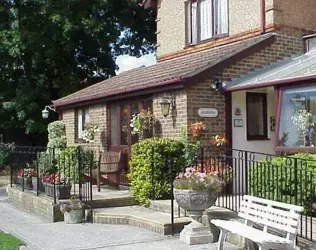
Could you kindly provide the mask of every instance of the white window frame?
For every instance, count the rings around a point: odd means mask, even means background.
[[[88,108],[84,108],[82,109],[77,109],[76,112],[76,116],[77,118],[75,122],[76,122],[76,139],[82,140],[82,133],[84,129],[86,123],[90,121],[89,109]]]
[[[185,4],[186,10],[186,43],[190,45],[196,44],[200,42],[212,39],[223,37],[228,35],[228,0],[188,0]]]

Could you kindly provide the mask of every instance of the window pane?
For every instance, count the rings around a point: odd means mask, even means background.
[[[152,106],[153,106],[153,102],[150,98],[150,100],[147,100],[143,101],[143,107],[145,111],[151,111],[152,112],[153,111]]]
[[[84,111],[84,127],[86,123],[90,122],[90,118],[89,111],[90,110],[86,109]]]
[[[77,113],[77,128],[78,132],[77,130],[78,138],[80,139],[82,138],[83,124],[83,114],[82,110],[78,110]]]
[[[198,35],[197,30],[197,1],[191,3],[191,43],[195,44],[196,42],[197,44],[197,33]]]
[[[128,117],[129,119],[128,110],[128,105],[122,105],[121,108],[121,145],[128,145],[128,130],[129,122]]]
[[[119,145],[119,141],[118,132],[119,132],[118,125],[118,106],[111,105],[111,112],[110,110],[111,116],[110,120],[111,136],[111,146],[117,146]]]
[[[306,88],[292,89],[287,89],[282,92],[282,101],[280,109],[280,117],[279,140],[279,146],[292,147],[304,147],[315,146],[316,140],[315,134],[316,112],[316,87],[304,87]]]
[[[255,137],[259,137],[258,139],[265,137],[267,135],[267,131],[266,108],[266,94],[256,93],[247,93],[247,135],[248,139],[255,139]]]
[[[137,114],[139,114],[139,110],[138,103],[136,104],[132,104],[131,107],[131,111],[132,115]],[[139,138],[139,134],[132,134],[131,136],[131,140],[132,144],[136,144],[134,143],[138,142]]]
[[[215,33],[218,34],[227,34],[228,32],[228,0],[216,0],[215,3],[214,11],[215,13],[215,19],[214,23],[215,27]]]
[[[199,5],[200,11],[200,34],[201,40],[205,40],[211,38],[212,36],[213,31],[212,30],[212,0],[201,0]]]

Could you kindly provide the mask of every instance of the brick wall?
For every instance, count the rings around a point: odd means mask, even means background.
[[[100,132],[96,134],[95,138],[95,142],[92,144],[88,145],[85,143],[76,143],[75,140],[75,110],[73,109],[64,110],[62,115],[63,119],[62,120],[65,124],[66,128],[67,146],[81,145],[86,146],[101,146],[101,149],[104,150],[107,148],[107,135],[106,137],[107,132],[106,131],[107,127],[106,122],[107,124],[106,114],[107,110],[105,104],[100,104],[98,105],[93,105],[88,107],[89,111],[90,121],[94,124],[98,125]]]
[[[223,70],[222,75],[223,80],[227,81],[245,74],[249,73],[249,72],[262,67],[276,61],[281,59],[287,57],[303,52],[303,44],[301,36],[296,37],[292,36],[293,37],[280,34],[276,35],[276,41],[271,45],[258,52],[253,54]]]
[[[62,113],[62,120],[65,124],[67,141],[67,146],[71,146],[75,144],[75,133],[74,135],[75,129],[75,116],[74,109],[70,109],[66,110],[63,110]]]
[[[201,138],[201,142],[205,145],[210,145],[210,140],[212,136],[219,135],[225,136],[225,96],[216,91],[211,88],[212,80],[207,80],[207,81],[196,84],[187,88],[187,97],[188,103],[187,107],[188,117],[188,134],[190,139],[194,141],[194,139],[190,130],[190,124],[198,121],[202,121],[206,128],[203,132]],[[198,112],[198,108],[216,108],[218,111],[218,117],[212,118],[205,118],[199,117]]]
[[[187,95],[188,128],[192,122],[201,121],[206,125],[206,129],[202,135],[202,143],[209,145],[209,141],[211,137],[218,134],[221,135],[226,135],[226,110],[226,99],[227,97],[220,93],[211,89],[212,80],[210,79],[191,86],[186,89]],[[303,45],[301,36],[295,37],[291,37],[283,35],[277,35],[276,40],[273,44],[245,58],[226,68],[221,72],[218,73],[224,81],[228,81],[246,74],[254,70],[262,67],[278,60],[282,58],[297,54],[303,51]],[[202,118],[198,116],[198,108],[217,108],[219,114],[217,118]],[[191,139],[193,139],[190,131],[188,131]]]
[[[21,207],[30,212],[31,212],[42,215],[43,216],[51,222],[63,221],[63,215],[58,207],[54,204],[52,199],[44,196],[37,196],[34,194],[26,192],[22,192],[20,189],[8,187],[7,190],[8,196],[8,200],[19,207]]]
[[[166,117],[162,116],[160,102],[165,93],[160,93],[155,95],[153,101],[153,112],[155,117],[158,121],[155,127],[155,137],[179,139],[181,132],[181,128],[186,126],[187,120],[187,96],[185,90],[180,90],[182,91],[169,92],[165,94],[170,95],[175,95],[176,107],[175,109],[170,109],[170,114]]]

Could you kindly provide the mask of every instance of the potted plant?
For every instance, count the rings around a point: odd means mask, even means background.
[[[60,199],[69,199],[70,197],[71,186],[67,182],[67,178],[63,176],[60,175],[60,173],[48,173],[42,177],[42,181],[45,189],[45,194],[51,197],[54,197],[54,185],[55,187],[55,193],[57,198]]]
[[[70,224],[82,223],[84,216],[84,204],[78,199],[75,198],[77,197],[72,196],[69,203],[60,203],[59,206],[60,210],[64,215],[64,219],[65,223]]]
[[[191,131],[193,136],[196,137],[200,137],[202,133],[202,132],[205,128],[205,125],[200,121],[198,122],[193,123],[190,125],[190,129]]]
[[[24,189],[33,190],[31,189],[37,190],[37,171],[34,169],[26,168],[28,169],[19,169],[17,172],[17,181],[20,186],[24,186]]]
[[[188,215],[194,220],[190,224],[186,225],[180,234],[180,240],[189,244],[196,242],[193,244],[206,244],[211,242],[212,240],[211,232],[209,226],[206,226],[201,223],[201,218],[205,210],[215,204],[217,197],[217,195],[221,190],[224,184],[217,174],[211,173],[202,173],[191,167],[187,168],[186,169],[185,173],[180,173],[174,181],[174,197],[179,206],[187,211]]]
[[[89,143],[93,143],[95,138],[95,134],[99,132],[99,130],[98,125],[94,124],[91,122],[90,122],[85,125],[85,128],[82,133],[82,138],[85,142]]]
[[[132,128],[131,133],[134,135],[139,135],[139,138],[142,139],[150,137],[153,127],[155,120],[155,118],[152,112],[150,111],[144,110],[140,110],[142,111],[138,114],[133,114],[130,123],[130,127]]]
[[[211,173],[205,173],[199,172],[196,168],[188,167],[184,173],[177,175],[174,181],[174,196],[179,206],[186,210],[193,220],[199,221],[205,209],[210,207],[216,203],[217,195],[221,190],[224,184],[224,182],[217,173],[209,172]]]

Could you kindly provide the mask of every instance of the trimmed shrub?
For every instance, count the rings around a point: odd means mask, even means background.
[[[256,163],[252,163],[249,167],[248,181],[250,190],[250,194],[256,196],[278,201],[304,206],[305,208],[305,213],[310,214],[312,205],[311,203],[315,198],[316,192],[316,155],[314,154],[299,153],[288,157],[275,157],[271,159]]]
[[[184,149],[184,145],[179,141],[169,139],[153,138],[142,140],[132,146],[132,152],[130,164],[130,172],[127,174],[130,181],[133,194],[136,200],[141,204],[147,206],[149,205],[149,199],[159,199],[170,198],[171,182],[171,178],[175,177],[176,173],[183,171],[185,166]],[[174,171],[172,174],[170,169],[171,163],[173,167]],[[170,164],[167,163],[170,159]]]

